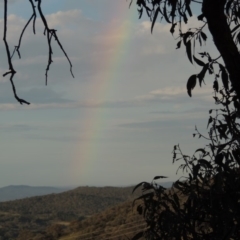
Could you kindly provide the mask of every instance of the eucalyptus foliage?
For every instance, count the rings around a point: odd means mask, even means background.
[[[173,153],[173,163],[180,163],[178,170],[183,171],[183,177],[176,181],[170,189],[165,189],[154,181],[165,176],[156,176],[151,183],[145,182],[139,183],[133,190],[142,187],[142,195],[133,202],[139,214],[143,216],[147,224],[147,228],[133,236],[133,240],[142,238],[149,239],[183,240],[188,239],[240,239],[240,123],[239,119],[240,113],[239,107],[240,91],[240,56],[238,51],[240,40],[240,2],[236,0],[204,0],[200,1],[186,0],[136,0],[140,17],[145,12],[152,22],[151,31],[153,31],[157,20],[162,20],[169,24],[169,30],[175,37],[177,29],[177,48],[185,47],[189,62],[199,66],[199,72],[190,76],[186,83],[187,92],[190,97],[197,83],[201,86],[207,73],[212,76],[213,84],[213,97],[217,109],[209,109],[208,130],[208,136],[203,136],[196,127],[193,137],[204,138],[206,143],[204,147],[197,149],[192,156],[186,155],[182,152],[179,144],[174,146]],[[203,24],[199,27],[189,29],[184,32],[182,27],[193,14],[192,3],[198,4],[202,12],[197,18]],[[212,57],[209,52],[196,51],[197,43],[200,47],[208,41],[207,34],[208,29],[220,55]]]
[[[166,189],[158,185],[154,180],[161,177],[155,177],[151,183],[144,182],[139,184],[134,188],[142,187],[143,195],[136,199],[134,203],[137,204],[137,210],[139,214],[143,216],[148,226],[147,230],[140,233],[133,239],[143,236],[148,239],[239,239],[240,235],[240,172],[239,168],[240,160],[240,135],[239,114],[238,105],[234,104],[236,101],[236,94],[227,92],[224,88],[214,96],[217,104],[220,108],[210,110],[208,124],[208,136],[203,136],[197,129],[193,136],[205,138],[207,144],[202,148],[196,150],[192,157],[182,153],[179,145],[174,146],[173,153],[173,163],[182,161],[178,169],[183,171],[185,176],[174,183],[172,189]]]

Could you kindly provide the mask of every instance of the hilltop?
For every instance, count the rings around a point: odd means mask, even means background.
[[[71,189],[72,188],[62,187],[58,187],[60,188],[54,187],[38,186],[18,185],[12,185],[8,186],[0,188],[0,202],[13,200],[25,198],[29,197],[45,195],[53,193],[60,193]]]

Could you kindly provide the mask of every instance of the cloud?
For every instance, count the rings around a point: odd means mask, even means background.
[[[175,44],[174,39],[169,32],[170,25],[156,22],[153,34],[150,34],[151,23],[147,21],[129,24],[129,19],[113,19],[108,22],[100,22],[85,16],[83,11],[79,9],[69,9],[65,11],[59,11],[46,16],[51,27],[57,28],[60,39],[73,64],[73,71],[76,78],[72,80],[67,60],[57,45],[53,41],[53,63],[50,68],[48,80],[51,84],[51,90],[41,90],[45,80],[45,70],[48,58],[47,54],[48,50],[45,37],[41,34],[43,29],[41,21],[37,19],[37,35],[33,36],[31,26],[25,34],[22,43],[22,59],[18,60],[16,55],[13,60],[17,71],[15,78],[18,94],[23,93],[22,97],[31,100],[35,107],[78,108],[84,107],[91,108],[106,108],[143,106],[147,104],[184,103],[200,100],[207,102],[211,101],[211,91],[197,87],[193,91],[193,98],[189,99],[186,93],[185,85],[189,76],[186,72],[198,72],[202,69],[196,68],[192,71],[186,56],[186,62],[182,61],[182,54],[175,50]],[[118,63],[121,79],[112,79],[113,82],[121,81],[120,89],[114,93],[115,99],[103,98],[101,94],[92,96],[91,91],[94,85],[98,86],[107,73],[113,71],[109,62],[121,55],[123,60]],[[19,30],[25,25],[26,20],[16,15],[9,15],[9,38],[15,45]],[[121,34],[122,26],[128,26],[131,36]],[[115,43],[127,42],[129,48],[119,47],[117,52]],[[0,99],[1,104],[12,102],[4,95]],[[58,93],[59,89],[69,92],[68,96],[63,97],[62,93]],[[6,59],[0,59],[1,66],[6,66]],[[194,16],[191,25],[198,23]],[[7,82],[8,78],[1,78],[0,81]],[[0,46],[0,54],[4,52],[4,48]],[[1,68],[0,73],[6,72]],[[32,94],[29,92],[32,87]]]
[[[195,87],[197,88],[193,90],[193,95],[192,99],[188,97],[186,89],[182,87],[166,87],[168,88],[163,88],[154,90],[145,95],[140,96],[136,97],[136,100],[143,101],[152,101],[171,102],[185,102],[193,99],[194,100],[198,99],[197,100],[201,99],[203,101],[212,102],[212,96],[213,90],[212,90],[208,88],[201,88]]]
[[[22,124],[0,124],[0,132],[14,133],[15,134],[21,132],[30,132],[36,130],[37,130],[37,129],[36,125],[34,128],[32,125]]]
[[[206,110],[206,108],[197,107],[200,102],[200,106],[204,102],[209,104],[213,103],[211,90],[207,88],[203,89],[199,89],[194,92],[194,96],[191,98],[188,96],[185,89],[180,87],[174,88],[166,88],[158,89],[151,91],[147,94],[135,97],[130,99],[118,100],[108,100],[88,99],[80,101],[72,100],[64,97],[64,93],[56,92],[49,87],[40,87],[36,88],[30,88],[26,90],[23,89],[17,92],[19,96],[25,96],[23,97],[32,103],[25,109],[52,108],[114,108],[134,108],[152,106],[157,104],[162,107],[166,106],[169,104],[173,104],[175,113],[180,111],[186,112],[191,111],[193,105],[197,109]],[[8,101],[14,102],[9,94],[6,94],[4,90],[0,91],[0,103],[2,103],[2,109],[7,109],[12,110],[19,106],[17,104],[7,104]],[[6,103],[3,105],[4,101]],[[167,113],[172,113],[168,111]]]

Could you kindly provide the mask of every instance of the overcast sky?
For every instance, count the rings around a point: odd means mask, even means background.
[[[198,85],[194,90],[192,99],[186,93],[186,82],[190,75],[198,73],[201,69],[189,63],[184,49],[176,50],[176,42],[169,31],[170,25],[157,22],[152,36],[150,32],[151,24],[144,18],[140,20],[135,6],[128,8],[129,1],[121,0],[43,0],[43,10],[46,15],[50,27],[56,29],[60,40],[73,64],[74,79],[70,74],[68,62],[54,40],[53,43],[53,62],[49,73],[48,86],[45,86],[45,71],[47,63],[48,48],[42,23],[37,18],[36,35],[33,35],[31,26],[27,29],[22,41],[21,52],[22,60],[15,55],[13,63],[17,72],[15,79],[18,95],[31,102],[31,106],[22,106],[14,99],[8,77],[0,77],[0,186],[16,184],[59,186],[80,185],[113,185],[117,186],[135,184],[141,181],[150,181],[156,175],[169,175],[169,181],[177,179],[176,170],[179,164],[172,164],[172,150],[174,145],[179,143],[186,154],[191,154],[199,147],[203,147],[204,141],[192,138],[195,125],[205,134],[208,117],[208,110],[214,106],[211,95],[213,78],[207,76],[206,83],[201,89]],[[8,38],[11,51],[17,43],[21,30],[31,14],[31,6],[28,0],[10,1],[8,21]],[[8,68],[3,41],[0,46],[0,70],[1,76]],[[0,17],[1,30],[3,28],[3,13]],[[192,25],[197,24],[196,17],[192,18]]]

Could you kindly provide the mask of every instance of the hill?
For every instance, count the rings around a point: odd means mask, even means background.
[[[131,195],[132,187],[86,187],[80,187],[75,189],[61,193],[42,196],[33,197],[17,200],[5,202],[0,202],[0,235],[4,240],[15,239],[20,235],[31,232],[35,235],[43,234],[48,227],[55,223],[68,224],[68,222],[73,221],[86,219],[94,214],[99,213],[110,207],[127,201],[131,201],[137,195]],[[25,235],[25,239],[31,239],[29,234],[28,238]]]
[[[0,202],[13,200],[25,198],[29,197],[45,195],[53,193],[60,193],[72,189],[70,188],[64,188],[48,187],[42,186],[44,187],[39,187],[23,185],[12,185],[8,186],[0,188]]]
[[[50,235],[50,233],[54,236],[60,236],[55,239],[64,240],[95,240],[100,239],[123,240],[130,239],[137,233],[146,228],[146,224],[142,218],[138,215],[135,209],[136,208],[132,209],[132,201],[129,201],[110,208],[98,214],[96,214],[89,218],[81,221],[75,221],[70,223],[67,227],[63,228],[57,233],[56,229],[56,225],[49,228],[47,233]]]

